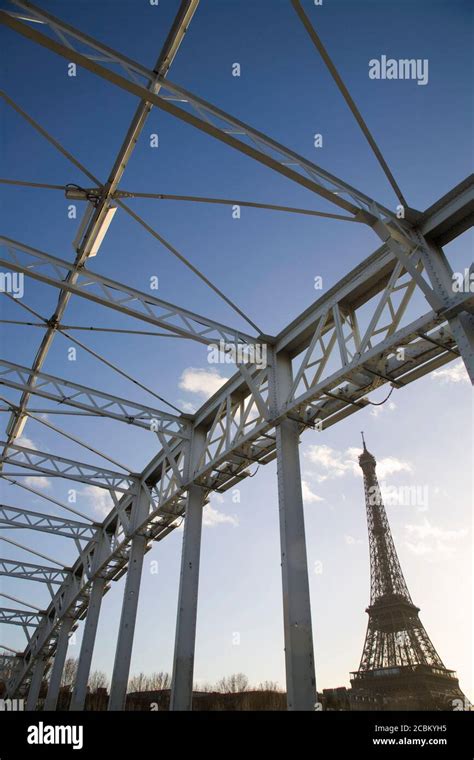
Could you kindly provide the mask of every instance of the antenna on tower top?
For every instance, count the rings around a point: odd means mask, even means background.
[[[362,430],[361,433],[363,444],[363,448],[366,449],[365,439],[364,438],[364,434]]]

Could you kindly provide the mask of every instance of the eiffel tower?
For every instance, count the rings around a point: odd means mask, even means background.
[[[351,673],[351,697],[352,709],[361,710],[443,710],[466,709],[468,703],[461,690],[454,671],[446,669],[419,618],[419,608],[414,605],[407,587],[396,551],[376,475],[376,459],[367,451],[363,434],[363,454],[358,458],[363,474],[369,538],[371,582],[370,604],[366,611],[369,616],[367,631],[362,655],[358,671]]]

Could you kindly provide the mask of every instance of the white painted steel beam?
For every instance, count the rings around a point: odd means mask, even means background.
[[[136,486],[136,479],[132,476],[58,456],[15,444],[8,444],[0,440],[0,446],[4,446],[5,453],[0,457],[0,463],[27,469],[29,474],[34,473],[51,477],[59,477],[96,486],[113,492],[130,493]],[[13,475],[9,472],[4,475]]]
[[[63,620],[59,634],[48,686],[48,689],[44,705],[44,711],[52,711],[56,710],[63,671],[67,653],[69,641],[69,636],[74,623],[73,618],[68,617]]]
[[[35,662],[31,679],[25,709],[28,711],[35,711],[36,709],[45,670],[47,663],[45,658],[39,657]]]
[[[314,711],[317,700],[308,573],[301,478],[299,456],[299,424],[292,419],[283,419],[276,425],[276,440],[281,559],[287,700],[288,710]],[[293,384],[290,357],[280,354],[275,357],[272,375],[272,392],[276,409],[280,408]]]
[[[4,526],[12,528],[20,528],[36,530],[73,539],[91,540],[95,537],[98,527],[94,525],[37,512],[21,508],[11,507],[6,505],[0,504],[0,526]]]
[[[66,406],[71,406],[98,416],[113,419],[149,430],[160,431],[178,436],[188,437],[189,420],[143,404],[126,399],[42,372],[37,371],[34,385],[30,385],[29,378],[30,368],[0,359],[0,385],[32,394]]]
[[[218,344],[222,339],[225,343],[236,344],[251,344],[258,342],[257,338],[185,309],[106,277],[92,272],[83,266],[73,282],[64,281],[62,273],[70,270],[72,264],[63,260],[9,238],[1,236],[0,241],[4,251],[4,256],[0,258],[0,264],[10,269],[42,282],[77,295],[114,310],[165,329],[179,336],[189,338],[205,344]],[[21,257],[26,258],[23,263]]]
[[[193,678],[198,597],[199,575],[203,510],[207,494],[206,490],[200,485],[194,484],[189,487],[187,496],[182,547],[180,581],[175,640],[170,709],[177,711],[188,711],[192,709]],[[201,430],[196,428],[191,442],[187,476],[192,480],[193,472],[199,462],[205,443],[205,433]]]
[[[105,578],[99,577],[95,578],[93,583],[89,601],[83,634],[75,682],[71,697],[70,708],[71,711],[83,711],[87,694],[87,687],[99,619],[102,600],[105,588]]]
[[[135,628],[144,556],[147,548],[146,534],[138,532],[133,536],[130,546],[126,578],[118,636],[108,706],[109,711],[125,710],[125,704]],[[148,494],[142,490],[134,499],[131,518],[134,526],[140,525],[148,513],[149,505]]]

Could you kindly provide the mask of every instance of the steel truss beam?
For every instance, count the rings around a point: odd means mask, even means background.
[[[43,617],[41,613],[35,613],[25,612],[24,610],[9,608],[0,608],[0,624],[8,624],[20,626],[24,628],[29,626],[34,627],[40,623]]]
[[[106,183],[102,188],[101,197],[95,206],[89,202],[80,227],[83,233],[77,249],[77,255],[75,261],[67,275],[67,282],[74,282],[77,276],[77,272],[87,259],[102,229],[114,193],[117,188],[143,128],[151,108],[147,101],[142,101],[137,107],[135,114]],[[199,0],[181,0],[175,19],[158,58],[154,70],[157,72],[146,85],[155,92],[159,92],[160,86],[158,76],[166,76],[196,10]],[[70,292],[61,289],[56,307],[52,317],[53,323],[46,331],[33,363],[30,382],[33,382],[36,371],[41,369],[55,335],[55,326],[59,324],[70,300]],[[25,418],[22,413],[29,401],[29,393],[23,393],[18,410],[11,416],[9,428],[8,442],[13,441],[20,432]],[[81,168],[80,163],[66,151],[62,150],[58,142],[53,139],[36,123],[35,128],[69,159],[76,167]],[[94,176],[86,170],[86,174],[93,183],[100,184]],[[26,119],[26,114],[14,106]]]
[[[94,415],[114,419],[146,429],[160,432],[178,437],[188,438],[190,425],[188,420],[153,408],[149,406],[124,399],[104,392],[89,388],[74,382],[41,372],[36,373],[34,385],[30,385],[29,378],[31,369],[0,359],[0,384],[12,388],[33,394],[55,402],[80,409]]]
[[[229,327],[164,301],[88,270],[83,266],[77,274],[74,282],[64,282],[64,272],[70,272],[72,264],[11,239],[1,236],[0,241],[5,247],[8,259],[0,259],[0,264],[45,283],[77,295],[141,320],[166,329],[177,335],[189,338],[205,344],[214,344],[222,340],[226,343],[235,344],[254,344],[258,339]],[[19,254],[23,254],[28,262],[22,265]],[[50,275],[44,272],[49,269]]]
[[[12,528],[20,528],[37,530],[77,540],[92,540],[97,532],[97,525],[84,523],[77,521],[58,517],[25,509],[18,508],[0,504],[0,526],[4,526]]]
[[[184,512],[184,494],[193,482],[208,490],[223,491],[239,482],[249,464],[254,461],[266,463],[275,457],[275,440],[271,432],[277,418],[298,419],[301,430],[315,418],[323,420],[324,428],[331,425],[365,405],[361,400],[367,393],[388,381],[403,385],[452,360],[455,342],[447,326],[442,325],[443,319],[431,312],[405,328],[394,332],[374,347],[367,348],[364,356],[357,356],[337,373],[315,386],[308,383],[308,389],[299,396],[293,392],[293,399],[286,403],[275,418],[265,420],[259,414],[252,394],[241,374],[230,380],[196,415],[195,425],[206,423],[207,432],[205,450],[191,482],[187,482],[184,470],[185,441],[173,448],[174,468],[162,451],[142,473],[142,482],[155,483],[150,493],[150,510],[142,525],[137,527],[136,532],[147,526],[147,535],[159,540],[176,527],[176,518]],[[103,528],[107,535],[114,529],[116,542],[111,545],[108,557],[100,565],[100,572],[110,579],[119,577],[127,563],[128,556],[126,546],[132,535],[124,515],[131,505],[131,498],[126,495],[105,520]],[[307,331],[306,321],[311,321],[309,315],[300,322],[301,337],[296,338],[291,329],[283,332],[276,344],[301,354],[303,344],[310,348],[319,324],[312,313],[313,333]],[[263,399],[268,395],[266,390],[268,370],[259,371],[258,387]],[[83,576],[83,584],[78,584],[69,597],[73,605],[91,580]],[[365,383],[364,387],[343,381],[353,376],[362,377]],[[368,295],[361,296],[361,289],[356,277],[354,290],[362,305]],[[406,346],[405,360],[401,361],[394,356],[395,349]],[[51,623],[49,632],[38,638],[44,647],[54,627]],[[12,694],[27,673],[22,672],[12,685]],[[434,342],[419,337],[428,333],[433,337]],[[382,251],[376,259],[379,264],[386,252]],[[335,391],[330,397],[324,394],[329,390]],[[181,477],[177,480],[176,464]],[[65,604],[63,615],[69,607]]]
[[[458,332],[452,325],[472,313],[474,297],[469,293],[456,296],[446,288],[446,270],[443,261],[431,261],[426,240],[410,225],[395,219],[393,214],[353,188],[181,88],[167,83],[171,96],[187,99],[187,105],[205,117],[198,118],[142,87],[116,75],[70,49],[2,15],[4,23],[141,98],[144,110],[153,104],[252,157],[324,197],[373,227],[385,245],[334,287],[268,345],[269,364],[261,369],[246,365],[197,412],[192,423],[193,431],[203,430],[204,440],[198,460],[190,470],[188,441],[161,439],[162,449],[139,476],[148,502],[140,521],[130,520],[136,491],[126,491],[103,522],[96,541],[89,541],[54,597],[26,649],[23,663],[9,683],[9,693],[14,694],[27,677],[33,664],[40,662],[53,648],[65,616],[81,619],[87,612],[92,587],[105,588],[107,582],[122,576],[133,557],[134,538],[143,536],[143,552],[150,540],[160,540],[175,528],[184,511],[187,494],[199,487],[203,502],[211,491],[222,492],[239,483],[252,463],[265,464],[276,457],[277,444],[282,449],[281,433],[274,430],[287,421],[293,437],[318,421],[328,427],[369,404],[367,394],[387,383],[399,388],[443,365],[464,350]],[[277,362],[292,364],[293,379],[276,405],[271,400]],[[402,326],[402,319],[415,294],[426,297],[432,310],[415,318],[410,324]],[[20,244],[21,251],[38,257],[35,266],[57,267],[55,274],[71,271],[71,265]],[[67,282],[60,285],[62,293],[72,293],[80,277],[86,254]],[[61,29],[104,53],[104,46],[63,25]],[[362,309],[373,298],[377,300],[368,323],[364,324]],[[109,61],[124,64],[125,59],[109,49]],[[186,590],[194,605],[196,576]],[[194,338],[209,343],[209,335],[197,329]],[[181,656],[190,645],[189,638],[180,645]],[[90,283],[103,289],[104,277]],[[137,290],[126,294],[127,302],[137,297]],[[148,78],[153,72],[143,69],[141,75]],[[256,150],[243,141],[253,139]],[[109,280],[105,288],[119,285]],[[232,134],[238,132],[243,139],[238,141]],[[238,333],[237,341],[249,338]],[[137,64],[128,61],[129,71]],[[30,3],[17,3],[31,9]],[[84,659],[86,669],[90,651]]]
[[[29,580],[46,583],[52,591],[52,584],[61,584],[70,579],[70,571],[63,569],[64,570],[49,566],[41,566],[36,564],[4,558],[0,558],[0,576],[7,576],[11,578],[16,578],[24,580]]]
[[[161,89],[169,94],[168,100],[148,90],[137,82],[137,76],[149,81],[154,72],[110,48],[30,3],[15,0],[16,4],[28,10],[50,27],[62,39],[60,43],[53,39],[11,17],[6,12],[0,12],[0,21],[17,32],[116,85],[225,143],[325,198],[334,204],[371,224],[377,220],[389,220],[399,231],[405,228],[392,212],[338,178],[260,132],[167,79],[159,79]],[[102,55],[104,63],[120,65],[126,76],[121,76],[97,63],[97,51]],[[78,41],[94,50],[94,54],[89,56],[78,53],[75,49],[72,40]],[[176,107],[169,99],[177,100],[189,109]]]
[[[384,301],[401,284],[391,276],[398,265],[390,251],[383,247],[364,263],[277,338],[275,352],[282,351],[303,360],[288,397],[279,410],[272,412],[268,398],[268,378],[272,365],[262,370],[250,369],[253,391],[242,374],[238,373],[198,411],[193,426],[204,426],[206,434],[203,452],[191,478],[185,469],[187,442],[183,441],[160,452],[142,473],[139,479],[149,487],[149,511],[142,524],[130,529],[129,514],[133,498],[125,494],[105,520],[102,527],[104,536],[113,537],[101,560],[96,562],[94,572],[82,575],[81,582],[65,591],[63,615],[82,599],[87,598],[78,609],[85,610],[91,577],[118,578],[127,566],[131,538],[145,529],[148,539],[160,540],[176,527],[178,518],[184,514],[186,491],[195,483],[208,493],[212,490],[222,492],[234,486],[249,474],[247,467],[254,462],[267,463],[276,457],[276,446],[273,431],[279,419],[297,420],[299,431],[320,419],[326,428],[367,405],[366,394],[387,382],[402,386],[451,360],[456,352],[456,343],[444,317],[433,312],[428,313],[403,328],[395,327],[402,320],[400,311],[392,325],[382,325],[376,320],[365,349],[352,354],[351,341],[359,341],[354,319],[352,331],[344,333],[334,319],[335,304],[344,312],[350,307],[355,314],[374,294]],[[327,354],[344,341],[346,353],[339,350],[340,369],[328,376],[325,372],[327,358],[311,359],[320,335]],[[47,644],[60,620],[61,616],[39,629],[36,646],[27,648],[35,655]],[[468,294],[452,299],[451,313],[472,304],[473,297]],[[27,674],[30,666],[26,665],[10,685],[12,695]],[[414,290],[407,285],[402,290],[401,301],[406,309],[408,302],[406,295]],[[71,572],[80,573],[84,558],[80,558]],[[405,348],[404,360],[400,360],[395,354],[399,348]],[[255,390],[260,395],[260,404],[256,403]],[[93,548],[85,546],[86,557]]]
[[[12,678],[21,682],[28,678],[33,664],[30,660],[31,653],[41,652],[40,658],[35,657],[35,662],[41,663],[45,657],[54,653],[66,609],[74,620],[78,620],[87,614],[92,583],[101,596],[108,588],[105,577],[101,578],[99,574],[107,569],[111,577],[116,577],[123,572],[127,561],[127,534],[129,530],[129,505],[127,499],[117,504],[117,512],[98,542],[90,542],[75,563],[74,570],[64,581],[55,595],[48,610],[48,616],[43,619],[28,645],[28,655]],[[142,101],[139,105],[98,203],[94,209],[89,205],[80,229],[85,228],[77,253],[76,261],[66,276],[67,282],[74,282],[78,271],[86,260],[99,233],[112,198],[142,130],[151,107],[147,101]],[[147,85],[157,93],[161,87],[157,77],[166,75],[191,20],[199,0],[182,0],[174,22],[155,66],[157,73]],[[35,358],[30,378],[31,385],[34,381],[36,371],[40,370],[71,295],[67,290],[61,289],[55,312]],[[23,418],[22,413],[28,402],[30,393],[26,392],[22,395],[19,409],[12,415],[8,443],[12,442],[21,428]],[[87,682],[87,657],[93,653],[86,653],[86,658],[83,662],[82,673],[86,675],[83,685],[85,690]],[[167,516],[162,521],[167,524],[172,521],[172,516]],[[45,131],[35,125],[40,133],[47,136]],[[90,173],[86,172],[92,181],[97,181]],[[68,154],[77,167],[79,163]],[[34,693],[30,701],[36,700]],[[51,140],[58,148],[58,142]],[[84,640],[81,657],[84,652]]]
[[[127,475],[110,470],[83,463],[18,445],[0,441],[0,445],[6,446],[6,453],[0,457],[1,463],[28,469],[28,475],[35,473],[52,477],[59,477],[96,486],[107,490],[112,494],[116,491],[123,493],[128,493],[136,489],[137,480],[132,476]],[[6,472],[5,476],[17,475],[22,473],[16,473]]]
[[[274,351],[287,353],[301,361],[289,397],[278,412],[272,414],[268,400],[268,376],[272,365],[262,370],[248,369],[252,384],[239,372],[195,414],[194,427],[204,426],[207,431],[203,454],[190,481],[185,472],[186,441],[182,441],[157,456],[143,472],[140,479],[149,486],[150,509],[144,523],[131,531],[129,519],[132,497],[125,494],[104,521],[102,534],[110,539],[101,561],[94,562],[95,545],[85,547],[72,572],[81,581],[61,587],[65,601],[59,615],[48,615],[47,620],[38,630],[35,642],[26,648],[34,656],[52,641],[63,614],[83,615],[86,609],[91,578],[101,576],[111,580],[120,576],[127,566],[130,540],[135,533],[146,529],[148,538],[160,540],[176,527],[176,519],[184,514],[186,490],[194,483],[209,491],[223,491],[237,484],[248,474],[248,465],[254,462],[267,463],[275,457],[275,438],[271,431],[279,419],[297,419],[300,430],[319,419],[326,428],[366,405],[365,394],[387,382],[402,386],[451,360],[456,353],[456,343],[443,315],[431,311],[403,328],[398,326],[416,287],[386,245],[377,251],[278,336]],[[362,338],[358,329],[357,312],[374,296],[392,316],[386,325],[381,318],[384,309],[374,309],[378,314]],[[466,294],[452,299],[448,312],[455,313],[472,306],[473,296]],[[328,376],[325,372],[329,355],[337,344],[340,369]],[[9,692],[13,695],[30,670],[26,663],[10,684]],[[83,573],[84,556],[88,557],[88,567],[96,570]],[[406,350],[402,361],[394,353],[401,347]],[[399,299],[397,305],[387,306],[396,293]],[[318,344],[323,353],[321,357],[313,356]],[[349,328],[345,325],[347,314],[351,315]],[[335,318],[336,307],[340,318]]]

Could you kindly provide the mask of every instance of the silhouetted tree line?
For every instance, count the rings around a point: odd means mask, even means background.
[[[241,672],[221,678],[216,684],[195,685],[193,693],[193,711],[212,711],[241,710],[245,711],[258,710],[286,710],[286,694],[280,688],[276,682],[268,681],[261,683],[256,687],[252,687],[247,676]],[[147,677],[142,673],[130,679],[127,698],[126,709],[135,711],[158,710],[169,710],[171,678],[168,673],[160,673]],[[149,688],[151,683],[156,688]],[[157,686],[157,680],[161,687]]]
[[[215,684],[195,685],[193,693],[193,711],[256,710],[286,710],[286,694],[275,681],[265,681],[256,686],[251,685],[247,676],[241,672],[220,678]],[[142,672],[129,678],[126,705],[126,709],[133,711],[155,711],[169,710],[171,687],[171,677],[169,673],[161,671],[147,675]],[[89,711],[101,711],[107,709],[109,684],[107,675],[99,670],[93,670],[89,678],[85,709]],[[61,711],[68,710],[77,675],[78,663],[77,658],[67,658],[63,671],[57,709]],[[45,678],[40,691],[39,700],[39,709],[47,693],[48,684]]]
[[[286,694],[275,681],[265,681],[255,687],[251,686],[248,677],[241,672],[220,678],[215,684],[194,685],[193,710],[286,710]],[[169,709],[171,686],[171,676],[168,672],[160,671],[147,674],[140,672],[129,679],[127,694],[126,709],[133,711],[160,711]],[[107,710],[109,684],[106,674],[99,670],[95,670],[90,674],[85,710]],[[77,658],[68,658],[65,663],[61,683],[61,687],[57,710],[67,710],[76,679],[78,663]],[[40,695],[40,699],[45,697],[48,683],[44,682]]]

